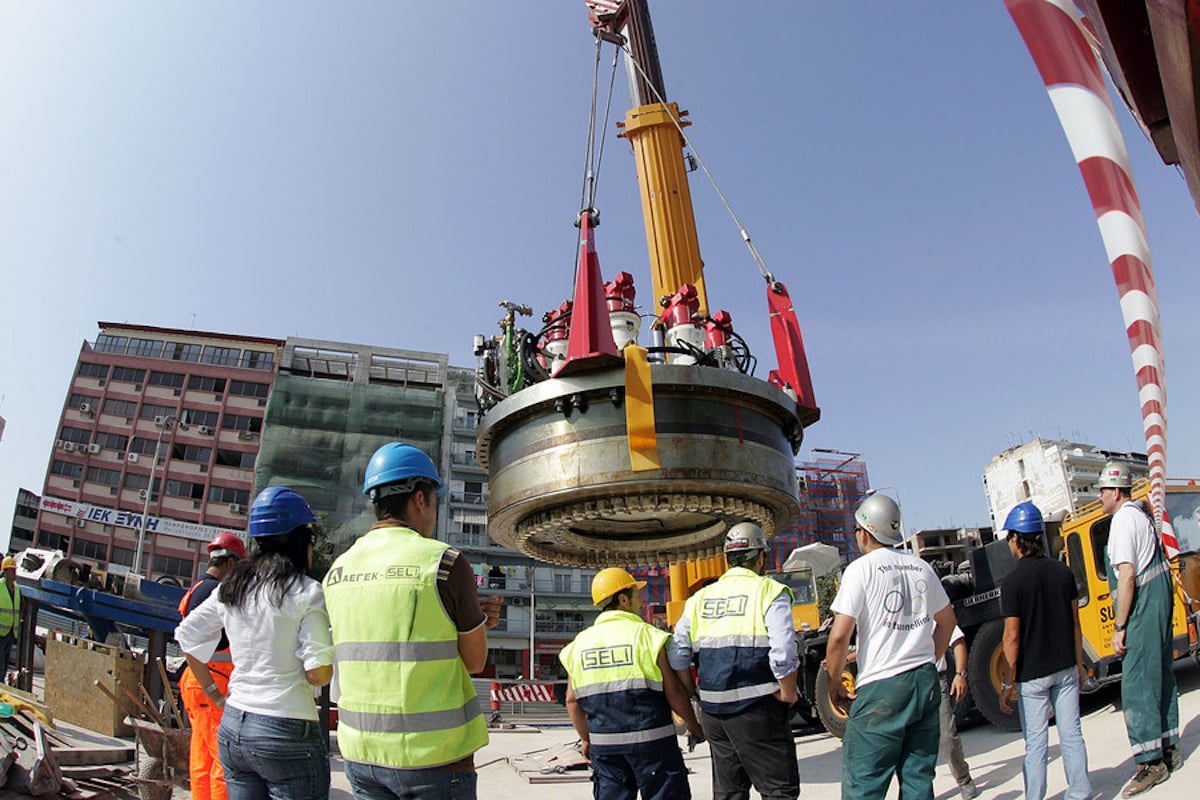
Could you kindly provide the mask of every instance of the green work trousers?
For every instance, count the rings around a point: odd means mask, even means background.
[[[939,709],[941,696],[936,668],[930,663],[891,678],[875,681],[859,689],[851,708],[847,728],[842,745],[842,800],[877,800],[884,796],[894,773],[899,781],[901,796],[906,800],[932,800],[934,773],[938,757],[940,734]]]
[[[1171,620],[1173,608],[1173,594],[1169,574],[1161,573],[1145,584],[1137,587],[1133,610],[1128,621],[1125,638],[1128,651],[1123,658],[1121,690],[1123,714],[1135,762],[1148,763],[1161,759],[1163,747],[1174,745],[1179,739],[1178,695],[1173,668],[1174,663]]]

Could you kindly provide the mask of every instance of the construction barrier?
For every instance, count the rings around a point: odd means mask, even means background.
[[[556,703],[554,685],[547,683],[529,684],[525,683],[513,684],[504,687],[498,682],[493,682],[491,689],[492,710],[498,710],[500,702],[527,703]]]

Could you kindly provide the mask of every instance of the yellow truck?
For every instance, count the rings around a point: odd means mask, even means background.
[[[1002,648],[1003,618],[999,610],[1004,578],[1016,563],[1002,539],[970,552],[971,572],[942,578],[954,602],[960,625],[967,636],[969,649],[968,680],[973,704],[991,722],[1001,728],[1019,730],[1018,716],[1003,714],[999,708],[999,693],[1004,663]],[[1069,564],[1077,582],[1085,663],[1091,678],[1083,691],[1092,691],[1121,678],[1121,659],[1112,651],[1113,612],[1104,559],[1111,519],[1096,500],[1080,508],[1057,523],[1047,523],[1047,552]],[[1200,638],[1197,627],[1200,616],[1200,502],[1200,487],[1195,480],[1172,480],[1167,487],[1167,512],[1177,532],[1181,553],[1170,561],[1175,590],[1174,634],[1176,659],[1188,656],[1200,657]],[[1149,483],[1143,480],[1133,487],[1132,498],[1140,502],[1148,495]]]

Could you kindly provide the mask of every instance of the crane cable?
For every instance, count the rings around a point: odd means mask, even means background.
[[[777,282],[750,236],[717,183],[715,178],[700,155],[698,150],[687,135],[684,128],[674,115],[670,115],[675,127],[699,166],[702,170],[736,226],[761,274],[770,286]],[[636,61],[627,43],[619,47],[627,54],[627,63],[631,63],[645,82],[652,90],[659,103],[666,107],[667,102],[653,82]]]
[[[596,125],[602,38],[597,35],[592,89],[583,180],[580,210],[594,209],[597,186],[604,150],[605,139],[602,133],[607,129],[613,97],[613,91],[619,51],[615,50],[610,70],[608,91],[603,121],[599,128],[599,142],[597,146],[597,129]]]

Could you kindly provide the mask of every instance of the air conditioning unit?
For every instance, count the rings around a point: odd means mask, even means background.
[[[76,526],[80,528],[84,528],[86,524],[86,520],[83,518],[76,518]]]
[[[239,431],[238,438],[243,441],[254,441],[258,439],[258,434],[254,432],[250,431],[242,430],[244,431]]]
[[[520,596],[511,597],[505,600],[505,604],[512,606],[523,606],[526,602],[526,598]]]
[[[242,505],[238,503],[230,503],[229,508],[230,512],[234,514],[243,514],[244,510]]]
[[[87,446],[87,451],[92,454],[99,454],[102,450],[102,446],[97,443],[93,443]]]
[[[139,458],[139,454],[134,452],[130,452],[126,454],[126,460],[131,463],[137,463]]]
[[[148,495],[148,491],[145,489],[140,489],[138,492],[139,499],[145,500]]]
[[[197,427],[198,434],[207,436],[212,434],[212,429],[207,426],[202,425]]]
[[[93,412],[93,408],[91,404],[87,402],[80,403],[79,409],[80,413],[90,416]]]
[[[73,452],[76,448],[76,444],[71,441],[64,441],[62,445],[62,449],[66,452]]]
[[[163,415],[158,415],[154,417],[154,423],[156,427],[163,427],[166,423],[167,417]]]
[[[65,446],[66,442],[66,441],[61,439],[56,441],[56,446],[61,449]]]

